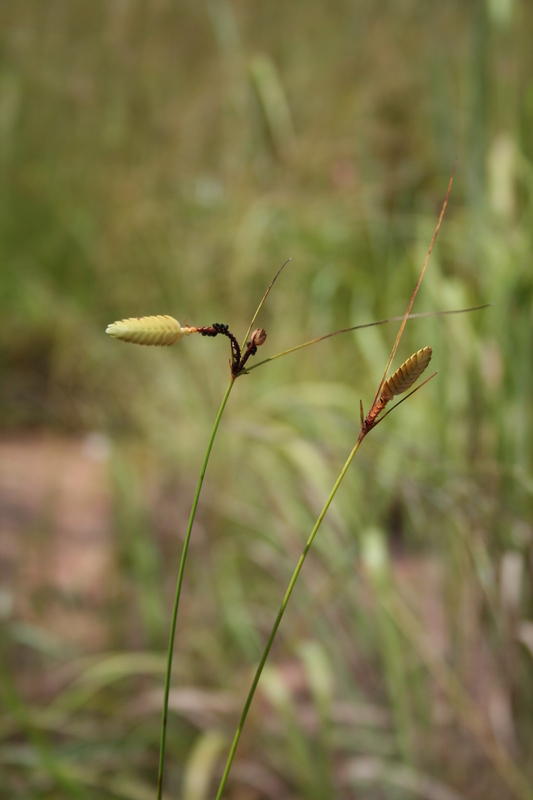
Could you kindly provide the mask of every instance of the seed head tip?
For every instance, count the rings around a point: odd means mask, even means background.
[[[106,334],[124,341],[143,345],[160,346],[170,346],[179,341],[182,337],[191,331],[187,328],[183,329],[178,321],[168,315],[155,315],[157,316],[135,317],[114,322],[107,326]]]

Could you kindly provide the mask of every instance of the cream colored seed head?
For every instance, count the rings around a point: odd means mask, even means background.
[[[114,322],[107,327],[106,333],[113,337],[124,341],[143,345],[158,346],[169,346],[175,344],[184,336],[194,332],[195,328],[181,327],[179,322],[169,315],[156,315],[158,316],[135,317]]]

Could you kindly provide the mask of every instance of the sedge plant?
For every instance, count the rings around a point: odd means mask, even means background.
[[[171,676],[177,620],[185,567],[192,531],[204,479],[216,435],[227,403],[236,378],[245,371],[246,362],[266,340],[266,333],[264,329],[256,329],[243,350],[227,325],[218,323],[203,327],[181,326],[179,322],[167,314],[149,317],[131,318],[112,323],[106,328],[106,333],[125,342],[156,346],[171,346],[186,336],[196,333],[213,338],[220,334],[228,337],[231,345],[230,379],[219,409],[208,441],[193,500],[181,556],[177,579],[170,631],[165,680],[158,773],[157,796],[158,800],[162,799],[166,744],[166,737]],[[275,276],[265,293],[250,323],[245,339],[247,340],[256,319],[275,281],[288,262],[285,262]]]
[[[431,358],[432,350],[428,345],[408,358],[391,377],[386,378],[399,345],[415,299],[421,283],[445,213],[453,181],[455,168],[454,164],[443,206],[424,262],[405,314],[403,318],[382,377],[368,413],[364,416],[362,400],[360,404],[361,429],[355,444],[337,478],[306,542],[292,576],[276,617],[244,704],[215,800],[220,800],[223,795],[246,719],[272,646],[297,580],[316,535],[333,500],[363,440],[390,412],[382,413],[386,405],[396,396],[407,392],[427,367]],[[396,405],[407,399],[436,375],[436,371]]]
[[[401,326],[381,383],[369,413],[362,423],[359,438],[336,482],[311,534],[294,573],[260,663],[244,708],[220,787],[218,797],[222,794],[245,720],[261,674],[293,588],[313,540],[340,484],[364,437],[384,417],[376,418],[392,397],[408,390],[426,367],[431,357],[431,348],[427,347],[417,352],[387,381],[386,376],[408,319],[469,312],[487,307],[483,305],[457,310],[411,314],[411,309],[443,217],[452,180],[429,251],[406,314],[337,330],[287,349],[250,366],[248,361],[266,341],[266,330],[258,328],[251,332],[255,322],[275,282],[288,262],[284,263],[274,277],[263,296],[252,318],[242,347],[227,325],[218,323],[208,326],[181,326],[177,320],[168,315],[128,318],[110,324],[106,330],[109,335],[125,342],[151,346],[172,346],[187,336],[197,333],[206,337],[227,336],[231,345],[230,379],[216,416],[201,467],[192,504],[179,565],[170,629],[163,702],[158,773],[157,800],[162,799],[170,686],[179,606],[189,545],[204,479],[218,429],[236,379],[274,360],[335,336],[368,327],[401,321]]]

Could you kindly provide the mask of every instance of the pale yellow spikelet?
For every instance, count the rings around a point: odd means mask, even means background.
[[[408,390],[416,381],[428,365],[432,355],[432,348],[427,346],[414,354],[402,364],[398,370],[383,384],[382,397],[388,400],[394,396],[401,394]]]
[[[124,341],[143,345],[160,346],[169,346],[175,344],[185,335],[192,333],[194,329],[187,327],[182,327],[178,321],[169,315],[159,315],[155,316],[137,317],[120,320],[108,325],[106,333],[113,337]]]

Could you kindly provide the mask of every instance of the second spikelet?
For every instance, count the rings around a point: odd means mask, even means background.
[[[382,391],[382,398],[388,400],[397,395],[404,393],[412,386],[428,365],[432,355],[432,348],[427,346],[414,354],[402,364],[398,370],[384,383]]]
[[[107,327],[106,333],[113,337],[124,341],[143,345],[158,346],[170,346],[178,342],[183,336],[191,333],[195,330],[186,326],[182,328],[178,321],[169,315],[156,315],[158,316],[135,317],[114,322]]]

